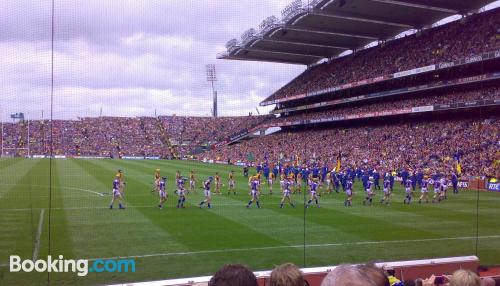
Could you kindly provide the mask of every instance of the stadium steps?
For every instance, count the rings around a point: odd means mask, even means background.
[[[159,117],[157,117],[156,120],[157,120],[157,124],[160,130],[161,134],[161,140],[163,144],[168,146],[170,154],[171,154],[173,158],[178,159],[179,157],[176,151],[174,146],[171,143],[170,138],[169,138],[165,129]]]

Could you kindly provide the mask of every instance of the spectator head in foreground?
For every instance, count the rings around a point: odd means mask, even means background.
[[[304,279],[302,271],[295,265],[291,263],[287,263],[278,266],[274,268],[270,276],[270,286],[299,286],[310,285]]]
[[[465,270],[461,269],[454,272],[449,279],[449,285],[452,286],[481,286],[481,280],[477,274],[470,270]]]
[[[210,280],[208,284],[210,286],[258,286],[257,280],[255,276],[252,271],[244,265],[238,264],[230,264],[224,266],[217,271]]]
[[[491,277],[484,277],[482,280],[483,286],[494,286],[496,285],[496,281]]]
[[[371,276],[364,272],[362,267],[358,267],[350,265],[339,265],[325,277],[322,282],[320,286],[380,286],[372,280]]]

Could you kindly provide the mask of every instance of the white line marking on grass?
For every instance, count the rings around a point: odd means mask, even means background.
[[[39,222],[37,231],[35,243],[33,253],[33,259],[31,260],[35,261],[37,260],[39,252],[39,244],[40,246],[41,235],[43,227],[44,210],[42,207],[40,214]]]
[[[119,256],[104,258],[82,258],[90,261],[94,261],[98,259],[106,260],[111,259],[147,258],[152,257],[177,256],[181,256],[203,254],[207,254],[229,252],[240,252],[260,250],[285,249],[290,248],[303,248],[305,245],[284,245],[282,246],[271,246],[263,247],[243,248],[225,249],[207,250],[187,252],[156,253],[150,254],[127,256]],[[471,240],[476,239],[476,237],[472,237],[463,237],[433,238],[425,239],[403,240],[379,241],[364,241],[354,242],[338,243],[316,244],[307,245],[304,247],[311,248],[331,247],[344,246],[369,245],[380,244],[394,244],[407,243],[424,242],[441,241],[464,240]],[[493,239],[500,238],[500,235],[491,235],[487,236],[479,236],[478,239]],[[0,267],[5,267],[10,266],[7,264],[0,264]]]
[[[225,249],[207,250],[188,252],[157,253],[140,255],[126,256],[120,256],[104,258],[84,258],[91,261],[99,259],[105,260],[112,259],[146,258],[151,257],[174,256],[179,256],[203,254],[207,254],[229,252],[240,252],[260,250],[285,249],[290,248],[303,248],[304,245],[285,245],[281,246],[270,246],[264,247],[242,248]],[[364,241],[354,242],[338,243],[316,244],[305,245],[308,248],[335,247],[340,246],[373,245],[374,244],[394,244],[405,243],[424,242],[439,241],[462,240],[468,240],[477,239],[474,237],[449,237],[447,238],[433,238],[425,239],[403,240],[379,241]],[[476,237],[479,239],[500,238],[500,235],[492,235],[488,236],[482,236]]]
[[[87,189],[78,188],[74,187],[61,187],[53,186],[51,187],[55,189],[70,190],[74,190],[91,193],[94,194],[101,196],[103,196],[106,194],[97,192]],[[47,185],[32,185],[24,184],[24,186],[36,187],[43,188],[48,188],[51,186]],[[20,184],[10,184],[6,183],[8,184],[0,184],[0,186],[11,186],[22,185]],[[42,197],[47,197],[45,196],[39,196]]]

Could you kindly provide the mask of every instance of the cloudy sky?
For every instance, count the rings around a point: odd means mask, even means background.
[[[209,115],[211,108],[211,85],[206,81],[205,64],[215,63],[219,80],[216,84],[219,94],[219,115],[242,115],[254,112],[259,102],[304,70],[304,66],[249,62],[216,60],[216,54],[225,50],[224,43],[233,38],[237,38],[248,28],[257,27],[264,18],[271,15],[278,16],[290,0],[164,0],[160,1],[118,0],[55,0],[54,85],[54,118],[72,118],[87,116],[99,116],[101,108],[104,116],[141,116],[158,114],[165,115]],[[50,106],[51,62],[51,0],[0,0],[0,118],[6,121],[10,114],[23,111],[31,118],[49,117]],[[260,108],[261,113],[267,113],[268,109]]]
[[[225,0],[103,1],[99,0],[65,1],[55,0],[54,86],[54,118],[75,118],[79,116],[98,116],[102,107],[103,116],[127,116],[154,115],[156,109],[157,114],[200,115],[209,115],[211,108],[211,85],[206,81],[205,64],[212,63],[216,65],[218,77],[219,111],[220,115],[243,115],[249,112],[256,113],[255,108],[259,102],[304,70],[303,66],[220,60],[216,60],[216,54],[225,50],[225,43],[232,38],[237,38],[248,28],[257,27],[264,18],[271,15],[279,15],[289,0],[263,0],[241,1]],[[38,1],[1,0],[0,5],[0,107],[3,121],[14,112],[25,112],[32,118],[47,117],[50,111],[51,1]]]

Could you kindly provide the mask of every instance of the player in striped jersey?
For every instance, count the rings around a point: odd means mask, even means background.
[[[364,200],[363,201],[363,205],[365,205],[368,203],[371,207],[372,203],[374,194],[373,189],[373,177],[369,177],[369,179],[366,184],[365,190],[366,192],[366,196]]]
[[[404,204],[410,204],[412,199],[413,192],[412,190],[413,186],[413,182],[411,178],[408,178],[405,183],[405,195]]]
[[[257,176],[257,175],[252,177],[250,188],[251,189],[249,195],[252,197],[246,206],[248,209],[254,201],[259,209],[260,207],[261,209],[259,198],[260,193],[259,192],[259,180]]]
[[[117,174],[114,179],[112,185],[113,185],[112,196],[112,200],[110,204],[109,209],[113,209],[114,204],[117,200],[119,204],[119,209],[124,209],[123,205],[122,204],[122,193],[120,190],[120,176]]]
[[[381,203],[385,203],[386,205],[390,203],[390,197],[391,193],[390,182],[388,178],[385,178],[383,184],[383,198],[381,199]]]
[[[204,200],[201,202],[200,202],[199,206],[201,209],[206,202],[208,208],[212,208],[211,203],[211,184],[213,180],[213,177],[209,177],[206,181],[203,182],[204,196]]]
[[[427,204],[429,202],[428,193],[428,186],[431,181],[426,174],[423,179],[421,181],[421,195],[418,202],[421,203],[424,198]]]
[[[158,187],[159,199],[159,203],[158,207],[163,210],[163,206],[168,196],[167,194],[166,185],[166,177],[162,177],[159,182]]]
[[[177,191],[178,199],[177,208],[185,208],[184,205],[186,198],[186,191],[184,187],[184,180],[182,177],[178,180],[177,185]]]
[[[284,202],[287,201],[294,209],[295,207],[295,203],[294,205],[292,198],[291,183],[287,178],[283,183],[284,186],[282,187],[284,188],[283,192],[283,196],[280,203],[280,208],[283,208],[284,206]]]
[[[319,208],[320,206],[318,198],[318,193],[317,195],[319,185],[318,178],[312,178],[308,181],[310,181],[309,188],[310,197],[305,207],[308,209],[314,199],[315,202],[317,207]]]

